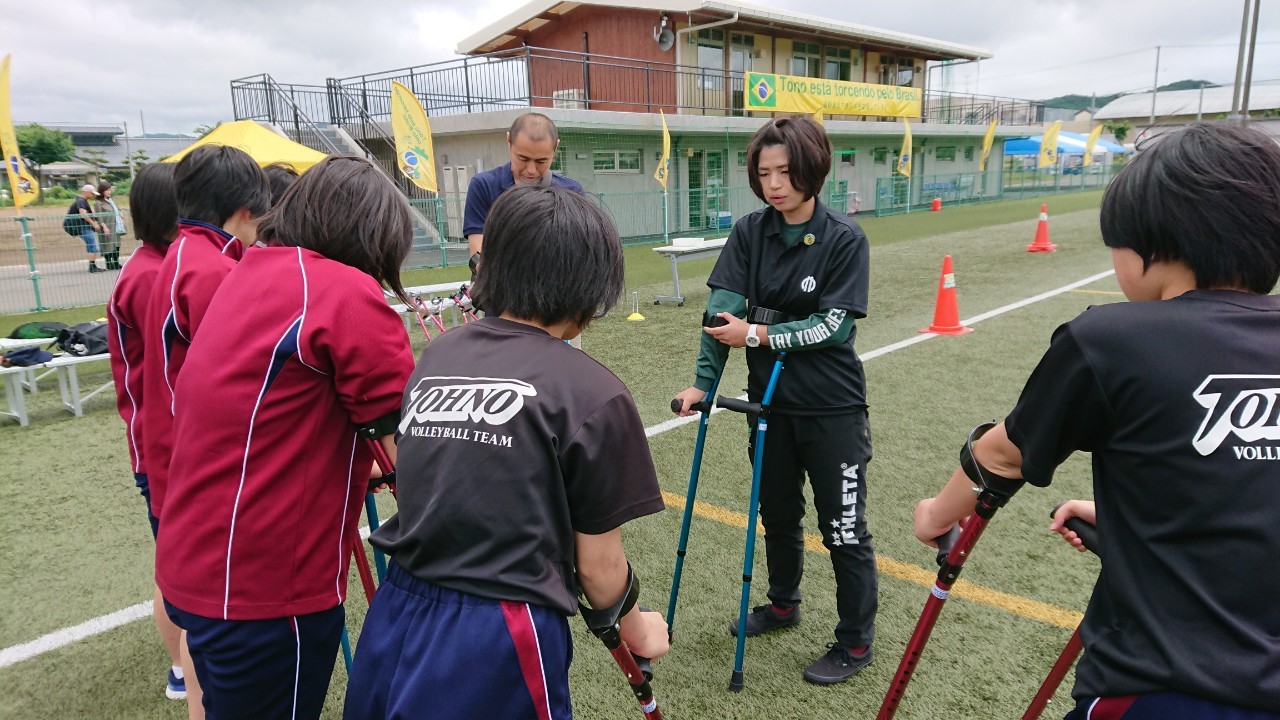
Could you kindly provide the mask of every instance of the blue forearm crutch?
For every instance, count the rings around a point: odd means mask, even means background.
[[[757,416],[752,476],[747,523],[747,531],[743,565],[743,580],[734,667],[729,688],[732,692],[740,692],[744,687],[743,673],[746,633],[746,621],[749,608],[750,590],[754,560],[755,540],[764,447],[769,409],[779,376],[783,368],[786,352],[778,354],[761,402],[754,403],[721,396],[717,401],[718,406],[725,409]]]
[[[369,523],[370,533],[376,531],[380,525],[375,496],[371,493],[366,493],[365,500],[366,513],[368,518]],[[386,572],[386,564],[385,555],[375,546],[373,546],[373,553],[379,586],[383,582]]]
[[[353,657],[347,625],[344,623],[341,638],[341,646],[343,653],[346,669],[349,676],[353,662]]]
[[[666,618],[670,641],[674,631],[674,617],[679,591],[684,561],[687,549],[689,532],[693,513],[706,433],[719,381],[718,378],[702,401],[692,404],[689,408],[701,413],[695,446],[678,544],[677,554]],[[682,408],[682,403],[674,398],[671,404],[672,412],[679,412]]]

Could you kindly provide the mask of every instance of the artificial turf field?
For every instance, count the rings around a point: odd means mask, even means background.
[[[802,682],[800,671],[824,650],[835,624],[834,581],[809,512],[810,551],[804,584],[804,619],[798,627],[747,642],[745,692],[727,692],[734,645],[725,624],[737,614],[749,477],[745,423],[740,415],[718,413],[711,419],[671,653],[656,666],[655,690],[667,718],[873,718],[933,582],[933,553],[911,537],[911,511],[917,499],[934,494],[953,470],[962,439],[975,424],[1007,414],[1055,327],[1093,304],[1124,300],[1110,275],[1014,309],[1006,307],[1110,270],[1110,257],[1098,235],[1098,192],[1049,198],[1055,254],[1028,254],[1040,200],[1024,200],[862,221],[872,242],[870,316],[858,322],[856,348],[865,359],[875,457],[869,468],[869,520],[881,568],[875,663],[841,686],[822,688]],[[48,635],[150,600],[153,545],[131,477],[122,428],[109,391],[91,400],[80,420],[60,410],[50,383],[29,399],[32,427],[1,426],[0,615],[0,718],[183,718],[185,707],[162,696],[167,657],[148,616],[68,644]],[[1090,496],[1087,457],[1075,456],[1061,468],[1051,489],[1026,488],[996,517],[955,588],[897,716],[903,718],[1018,718],[1080,617],[1098,569],[1096,558],[1074,552],[1046,530],[1050,506],[1064,498]],[[642,602],[661,611],[666,605],[697,425],[666,426],[670,396],[690,384],[711,260],[681,265],[685,307],[651,305],[652,296],[670,292],[669,266],[646,246],[627,249],[629,291],[638,291],[645,322],[625,322],[629,303],[587,330],[583,346],[631,387],[646,427],[669,510],[627,525],[623,539],[643,586]],[[639,709],[611,658],[575,617],[576,654],[571,677],[577,718],[639,718]],[[1004,309],[976,324],[974,333],[899,346],[931,321],[941,259],[954,257],[962,320]],[[339,657],[324,717],[340,718],[346,677]],[[366,605],[353,571],[347,613],[354,639]],[[741,352],[733,353],[721,387],[735,394],[746,384]],[[462,278],[465,268],[411,272],[413,285]],[[765,601],[763,543],[757,548],[753,605]],[[1069,676],[1044,717],[1060,717],[1069,709]],[[101,307],[44,314],[65,321],[99,317]],[[32,640],[55,648],[18,661],[18,649]],[[103,371],[80,373],[86,389],[107,378]],[[383,519],[395,511],[390,496],[379,499]],[[30,318],[12,315],[0,321],[0,331]],[[415,349],[422,350],[422,335],[414,328]]]

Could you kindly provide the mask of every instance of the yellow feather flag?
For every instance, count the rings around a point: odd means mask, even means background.
[[[1057,149],[1062,122],[1057,120],[1044,132],[1038,157],[1037,167],[1046,167],[1056,165],[1059,157],[1058,148]]]
[[[912,138],[909,121],[904,116],[904,134],[903,141],[897,164],[897,172],[902,175],[909,177],[911,176],[912,160],[911,154],[912,150]]]
[[[663,148],[661,158],[653,175],[654,179],[661,184],[665,192],[667,189],[667,182],[669,171],[670,141],[670,137],[665,119],[665,114],[660,110],[662,125]]]
[[[1086,145],[1083,158],[1083,165],[1088,167],[1092,162],[1092,153],[1103,129],[1103,125],[1097,125],[1088,136],[1086,141]]]
[[[983,143],[980,164],[980,171],[985,172],[988,160],[993,143],[998,120],[993,118],[988,128]]]
[[[37,199],[39,195],[39,185],[25,165],[22,160],[12,123],[10,100],[10,55],[6,55],[0,65],[0,150],[3,154],[4,163],[16,208],[21,208]]]
[[[392,81],[391,117],[396,149],[396,162],[401,172],[417,186],[432,193],[438,191],[434,154],[429,121],[415,94],[405,85]]]

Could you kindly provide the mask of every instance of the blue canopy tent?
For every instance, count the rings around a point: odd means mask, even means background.
[[[1004,141],[1004,153],[1005,157],[1016,156],[1039,155],[1043,134],[1031,137],[1009,139]],[[1060,131],[1057,149],[1059,156],[1070,155],[1083,155],[1087,140],[1087,135]],[[1099,138],[1094,147],[1094,154],[1109,153],[1121,153],[1126,152],[1124,147],[1115,143]]]

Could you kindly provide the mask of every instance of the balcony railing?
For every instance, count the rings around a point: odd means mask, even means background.
[[[549,107],[640,112],[668,111],[689,114],[740,116],[744,114],[744,72],[687,66],[604,55],[529,47],[333,80],[359,105],[359,117],[388,121],[391,81],[398,81],[413,90],[431,116],[525,107]],[[923,95],[923,122],[950,124],[985,124],[994,118],[1007,125],[1035,125],[1043,120],[1043,104],[1029,100],[928,91]],[[295,96],[312,94],[315,105],[328,104],[330,122],[341,125],[357,120],[347,103],[335,103],[323,96],[326,88],[313,86],[284,86],[292,98],[310,114],[313,107]]]

